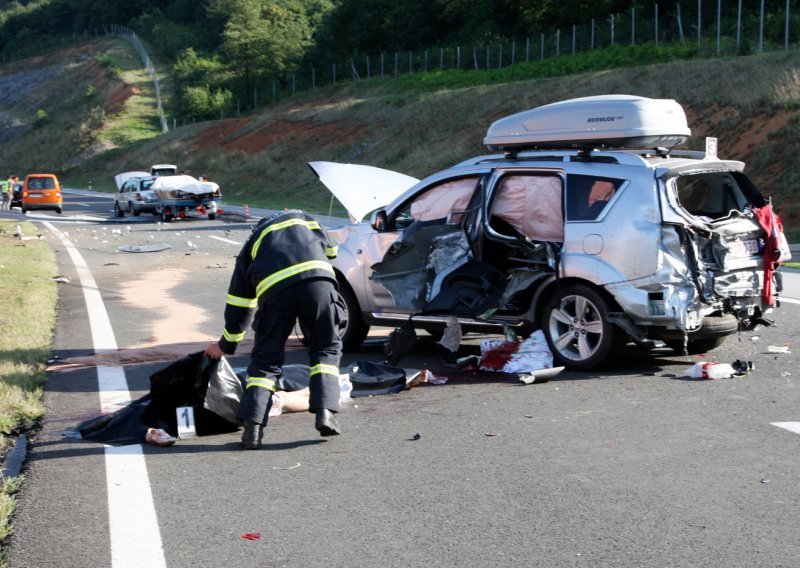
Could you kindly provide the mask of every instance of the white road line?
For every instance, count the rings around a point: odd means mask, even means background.
[[[140,566],[151,568],[167,567],[148,475],[141,445],[105,447],[105,459],[108,495],[109,522],[112,568],[124,568]],[[73,261],[80,280],[87,306],[94,349],[98,352],[116,350],[117,346],[110,321],[97,285],[84,259],[68,238],[47,221],[43,224],[58,236]],[[98,366],[97,370],[101,409],[105,412],[130,401],[130,394],[123,368],[118,366]]]
[[[800,306],[800,300],[782,297],[779,298],[780,302],[784,302],[788,303],[799,304]]]
[[[772,425],[788,430],[795,433],[800,434],[800,422],[773,422]]]
[[[213,235],[209,235],[209,238],[211,238],[219,240],[230,244],[241,245],[242,243],[232,240],[217,236]]]

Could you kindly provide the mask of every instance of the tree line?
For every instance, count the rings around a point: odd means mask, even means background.
[[[717,24],[715,14],[720,4],[712,0],[691,0],[681,3],[668,0],[421,0],[105,0],[101,3],[91,0],[0,0],[0,52],[12,54],[34,49],[42,35],[53,34],[67,37],[117,24],[133,29],[148,45],[152,53],[169,65],[179,93],[179,114],[200,118],[218,116],[221,109],[258,104],[253,95],[259,87],[316,64],[320,69],[335,62],[370,54],[395,53],[416,49],[477,45],[535,37],[546,31],[608,20],[610,14],[631,12],[671,14],[682,8],[687,15],[687,33],[698,26],[711,28]],[[770,19],[781,20],[787,0],[767,0]],[[759,12],[763,0],[738,0],[749,15]]]

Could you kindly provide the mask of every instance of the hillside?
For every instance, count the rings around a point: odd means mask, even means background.
[[[371,80],[311,91],[240,117],[182,126],[169,133],[139,142],[103,141],[104,124],[131,104],[134,94],[146,92],[146,84],[129,84],[100,64],[97,56],[78,59],[72,51],[40,61],[29,61],[16,64],[59,86],[58,101],[72,100],[91,82],[94,106],[60,105],[47,114],[69,112],[68,124],[81,126],[63,134],[59,143],[42,141],[43,128],[14,126],[14,152],[3,149],[0,163],[17,171],[46,168],[60,172],[68,185],[86,185],[91,179],[95,188],[112,190],[112,175],[121,171],[144,168],[155,162],[170,162],[195,175],[204,175],[220,184],[228,201],[272,207],[297,206],[320,212],[329,210],[329,196],[306,165],[307,161],[324,160],[370,164],[421,177],[471,156],[486,152],[480,143],[490,122],[504,115],[563,99],[599,94],[622,93],[678,100],[686,110],[693,135],[689,147],[703,149],[705,136],[718,136],[721,156],[746,161],[748,173],[766,195],[771,196],[787,227],[800,228],[800,198],[794,188],[800,180],[800,168],[793,154],[799,146],[797,129],[800,112],[800,56],[796,53],[689,61],[461,89],[437,90],[400,90],[397,82]],[[79,52],[113,48],[114,43],[82,48]],[[0,89],[0,114],[9,115]],[[9,127],[0,129],[0,142],[8,140]],[[94,121],[100,107],[103,120]],[[41,150],[31,154],[32,143]]]

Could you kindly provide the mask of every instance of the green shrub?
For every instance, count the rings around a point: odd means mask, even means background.
[[[45,110],[41,109],[37,109],[35,113],[35,117],[33,121],[34,126],[38,128],[43,126],[47,123],[49,118],[48,114]]]

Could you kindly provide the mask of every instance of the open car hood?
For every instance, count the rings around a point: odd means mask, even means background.
[[[387,205],[417,183],[418,179],[392,171],[365,165],[346,164],[318,161],[320,162],[309,162],[309,166],[316,173],[320,180],[344,206],[352,218],[357,222],[361,221],[367,213]]]
[[[150,177],[151,174],[149,172],[137,171],[132,171],[130,172],[125,172],[115,175],[114,179],[118,190],[120,190],[123,184],[129,179],[133,177]]]

